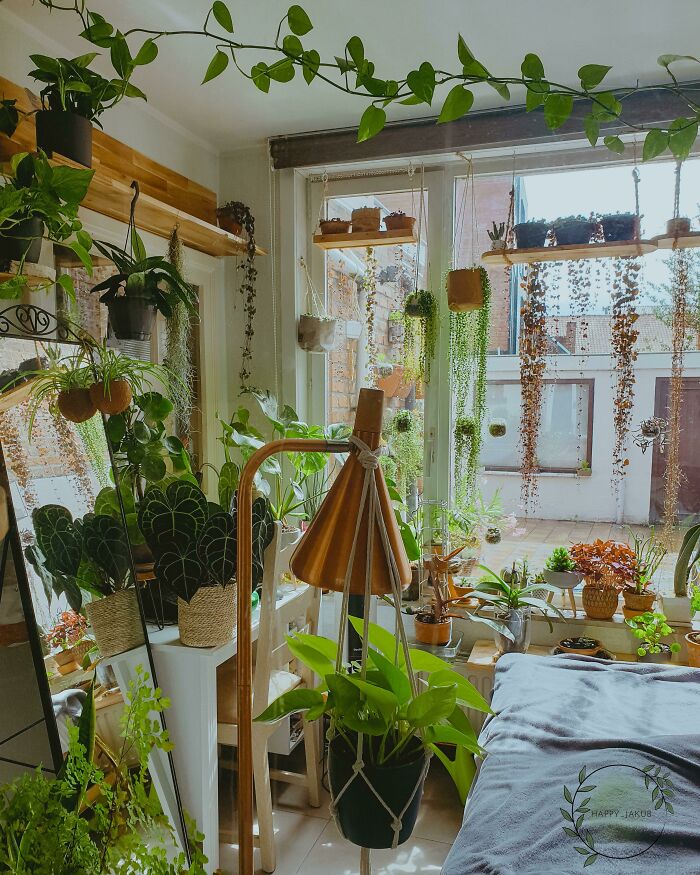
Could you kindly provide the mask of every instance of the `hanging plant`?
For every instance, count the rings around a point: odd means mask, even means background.
[[[488,427],[489,433],[492,437],[497,438],[505,436],[507,429],[506,421],[503,419],[495,419],[490,422]]]
[[[474,417],[468,416],[457,417],[454,428],[455,471],[459,470],[465,455],[477,436],[477,424]]]
[[[246,240],[246,257],[237,267],[243,274],[239,291],[244,304],[245,322],[240,371],[239,376],[241,390],[248,388],[248,382],[251,376],[252,348],[254,333],[254,319],[256,312],[256,291],[257,269],[255,265],[256,246],[255,237],[255,220],[249,207],[240,201],[230,201],[217,209],[217,220],[222,227],[239,229],[238,234],[243,234]]]
[[[311,279],[305,260],[301,256],[300,263],[305,273],[307,285],[307,300],[308,312],[299,316],[298,331],[298,341],[302,349],[316,353],[327,353],[334,347],[337,322],[335,318],[329,316],[322,298],[316,291]]]
[[[375,332],[375,317],[377,290],[377,272],[378,264],[373,247],[367,247],[365,259],[365,271],[361,279],[362,288],[365,292],[366,332],[366,349],[368,358],[367,379],[367,385],[371,387],[376,385],[377,352]]]
[[[403,409],[395,412],[385,428],[383,434],[388,446],[388,458],[394,462],[393,475],[398,490],[405,501],[409,486],[413,483],[422,475],[423,467],[423,420],[419,411]]]
[[[94,416],[74,426],[81,440],[91,467],[101,487],[111,487],[108,448],[101,416]]]
[[[612,333],[611,340],[615,378],[613,419],[615,436],[613,452],[613,481],[618,492],[628,461],[626,457],[627,439],[631,427],[634,401],[635,374],[634,366],[638,353],[636,347],[639,332],[635,326],[638,316],[635,305],[636,299],[639,293],[638,282],[640,263],[632,258],[614,259],[612,294]]]
[[[191,335],[192,319],[190,311],[179,299],[173,306],[171,315],[166,319],[166,349],[163,363],[171,375],[177,375],[177,379],[168,379],[168,395],[173,404],[175,421],[175,432],[187,447],[191,441],[191,424],[190,419],[193,407],[193,396],[192,389],[194,376],[191,347]],[[184,248],[178,232],[178,226],[174,226],[170,236],[168,247],[168,259],[180,276],[184,276]]]
[[[447,277],[447,294],[449,310],[455,312],[467,312],[479,309],[484,304],[484,284],[488,282],[488,276],[484,267],[473,267],[449,271]]]
[[[543,381],[546,364],[547,343],[545,326],[546,318],[546,263],[533,263],[529,267],[522,284],[524,295],[520,312],[520,358],[521,404],[520,434],[521,440],[521,497],[527,514],[537,505],[538,492],[536,476],[539,470],[537,451],[542,408]]]
[[[480,286],[482,290],[483,302],[479,309],[469,312],[450,312],[450,357],[451,387],[455,403],[456,424],[455,429],[455,453],[454,476],[456,494],[461,499],[468,500],[476,480],[482,443],[484,417],[486,412],[486,374],[489,340],[491,305],[491,290],[488,273],[484,268],[478,268]],[[468,458],[464,459],[464,447],[457,451],[457,424],[468,415],[475,425],[468,448]]]
[[[404,308],[404,368],[405,382],[415,381],[427,383],[430,381],[430,366],[435,353],[437,328],[437,302],[432,292],[419,289],[406,297]]]

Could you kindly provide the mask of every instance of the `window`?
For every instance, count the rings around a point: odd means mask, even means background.
[[[538,454],[541,470],[547,472],[576,472],[583,463],[591,464],[594,380],[568,380],[549,380],[545,382]],[[487,385],[488,418],[506,420],[506,435],[501,437],[492,437],[486,430],[481,458],[486,469],[494,471],[520,471],[520,437],[519,432],[521,395],[519,382],[514,380],[490,380]]]

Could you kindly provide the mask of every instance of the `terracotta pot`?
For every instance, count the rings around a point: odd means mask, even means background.
[[[581,639],[574,638],[572,639],[564,639],[557,644],[558,648],[563,652],[572,654],[594,656],[602,647],[601,642],[596,639],[591,639],[594,646],[590,647],[577,646],[577,644],[582,643]],[[565,643],[569,640],[570,644]]]
[[[79,670],[80,666],[76,658],[73,648],[67,648],[69,649],[59,651],[53,654],[53,659],[57,666],[59,673],[63,676]]]
[[[612,618],[617,609],[619,598],[618,589],[602,581],[587,580],[582,591],[582,602],[586,615],[592,619],[608,620]]]
[[[478,309],[483,305],[483,290],[481,272],[479,268],[449,270],[447,278],[447,292],[449,309],[456,312],[466,312]]]
[[[700,632],[692,632],[685,635],[688,654],[688,663],[690,667],[700,668]]]
[[[349,233],[351,225],[350,221],[333,218],[335,219],[323,220],[319,222],[320,231],[322,235],[329,235],[343,233]]]
[[[646,591],[639,593],[634,590],[623,589],[624,606],[627,610],[624,615],[627,616],[627,611],[631,612],[632,616],[651,611],[656,597],[655,593]]]
[[[358,232],[371,232],[378,231],[380,227],[381,213],[381,209],[377,207],[365,207],[352,210],[351,216],[353,233]]]
[[[87,388],[73,388],[73,389],[61,391],[58,396],[57,402],[60,413],[70,422],[79,423],[86,421],[94,416],[97,410],[95,405]]]
[[[218,226],[222,229],[238,237],[242,236],[242,225],[236,221],[225,211],[217,210],[216,214]]]
[[[449,643],[451,639],[452,625],[452,619],[450,618],[440,623],[424,623],[416,617],[414,619],[416,641],[425,644],[435,646],[443,646]]]
[[[404,230],[412,231],[415,225],[415,218],[411,216],[399,214],[391,214],[382,219],[387,230]]]
[[[682,217],[667,220],[666,232],[668,236],[675,236],[690,233],[690,218]]]
[[[298,330],[298,341],[301,348],[309,352],[318,353],[327,353],[334,347],[337,321],[336,319],[325,319],[309,314],[304,314],[299,317]]]
[[[109,385],[106,392],[103,383],[94,383],[89,390],[90,397],[92,402],[99,411],[108,415],[113,415],[121,413],[129,407],[132,399],[132,390],[127,380],[113,380]]]

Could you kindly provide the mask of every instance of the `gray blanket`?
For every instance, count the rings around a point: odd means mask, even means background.
[[[700,669],[610,662],[572,656],[550,658],[514,654],[502,657],[497,664],[492,706],[497,714],[484,725],[479,741],[489,751],[467,801],[463,825],[443,869],[443,875],[566,875],[583,871],[603,875],[637,875],[641,873],[700,874]]]

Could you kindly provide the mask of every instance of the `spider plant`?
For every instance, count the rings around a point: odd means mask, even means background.
[[[64,357],[59,347],[46,346],[46,355],[49,363],[46,368],[29,372],[25,376],[32,378],[32,386],[29,398],[29,411],[28,432],[30,441],[38,408],[47,402],[49,411],[55,416],[59,414],[66,415],[66,405],[76,401],[80,402],[80,410],[87,414],[91,403],[89,399],[89,386],[94,382],[94,374],[86,351],[83,347],[74,355]],[[94,405],[91,413],[76,421],[83,421],[95,414]]]
[[[510,585],[504,579],[486,566],[478,565],[479,569],[484,572],[485,576],[474,588],[474,595],[487,606],[492,606],[497,616],[507,615],[513,610],[532,609],[540,612],[548,622],[551,631],[553,627],[549,618],[553,615],[565,620],[561,611],[553,605],[543,599],[536,597],[533,593],[544,590],[554,592],[558,592],[557,588],[549,584],[538,582],[528,585],[521,586],[522,577],[516,575]]]

